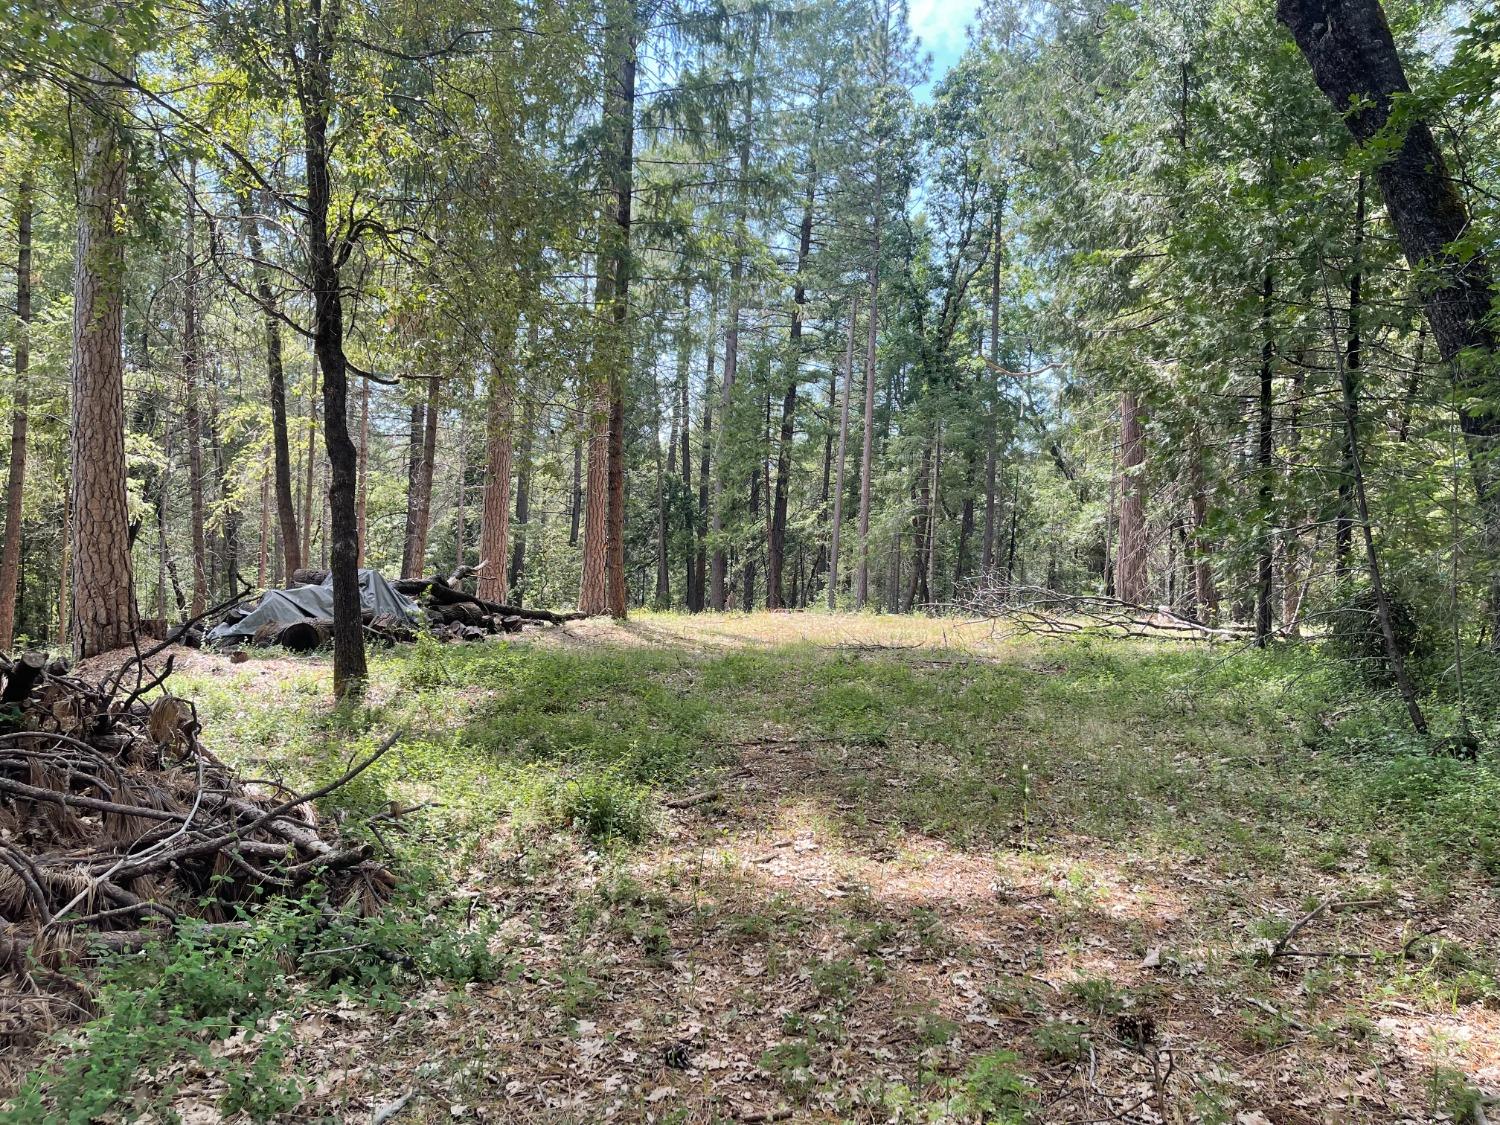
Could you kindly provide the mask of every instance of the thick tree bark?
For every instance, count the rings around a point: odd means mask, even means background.
[[[861,462],[859,523],[859,558],[856,582],[856,609],[863,609],[869,599],[869,532],[872,471],[874,406],[874,385],[876,373],[882,219],[882,171],[877,167],[874,190],[873,245],[869,273],[870,306],[867,321],[867,349],[865,367],[864,425]]]
[[[20,565],[23,500],[26,469],[29,396],[30,329],[33,318],[32,279],[34,191],[30,176],[24,173],[18,185],[15,213],[17,246],[16,269],[16,311],[17,327],[13,349],[15,374],[3,544],[0,548],[0,651],[8,652],[13,647]]]
[[[486,464],[479,557],[485,565],[479,576],[477,591],[481,599],[496,602],[506,602],[508,592],[508,576],[506,562],[509,551],[510,496],[513,465],[513,371],[502,370],[498,364],[492,367],[489,381],[486,420]]]
[[[1500,374],[1496,361],[1497,334],[1488,319],[1493,297],[1491,266],[1484,251],[1471,246],[1462,254],[1452,248],[1470,226],[1467,209],[1426,119],[1407,119],[1397,147],[1378,163],[1375,173],[1389,217],[1406,258],[1416,272],[1427,317],[1443,360],[1451,361],[1461,403],[1485,403],[1483,413],[1460,405],[1459,416],[1485,524],[1485,545],[1490,563],[1492,634],[1500,643],[1500,470],[1495,455],[1500,438],[1500,416],[1492,408],[1500,396]],[[1389,123],[1395,99],[1410,91],[1395,44],[1378,0],[1278,0],[1277,18],[1290,29],[1318,84],[1361,146],[1373,143]]]
[[[110,87],[101,86],[94,95],[95,105],[79,108],[73,122],[77,170],[77,231],[71,383],[71,558],[73,651],[80,658],[129,644],[133,628],[132,581],[124,438],[122,323],[124,297],[125,237],[117,222],[125,210],[127,168],[122,139],[124,113]]]
[[[297,94],[303,120],[309,267],[314,309],[314,348],[322,373],[325,442],[331,470],[329,501],[331,512],[331,564],[334,623],[333,690],[337,702],[353,702],[362,697],[367,678],[358,575],[358,535],[356,514],[357,454],[347,426],[347,360],[344,354],[344,325],[339,261],[342,248],[331,241],[328,226],[332,192],[327,134],[334,93],[330,67],[334,51],[339,9],[336,4],[324,10],[323,0],[309,0],[296,76]]]
[[[851,298],[849,327],[846,347],[844,392],[840,412],[836,481],[833,492],[834,504],[829,555],[828,609],[837,610],[840,555],[840,542],[843,514],[850,404],[852,395],[853,361],[858,309],[858,294]]]
[[[1132,392],[1125,392],[1120,398],[1121,458],[1121,496],[1118,535],[1119,541],[1116,571],[1117,596],[1126,602],[1141,603],[1146,599],[1148,581],[1147,568],[1147,544],[1142,470],[1145,460],[1144,431],[1138,397]]]
[[[243,231],[252,264],[253,279],[257,301],[262,310],[272,428],[273,476],[277,520],[289,572],[302,566],[296,511],[293,496],[292,475],[286,407],[286,391],[281,329],[259,226],[260,220],[251,213],[251,198],[242,194],[239,201]]]

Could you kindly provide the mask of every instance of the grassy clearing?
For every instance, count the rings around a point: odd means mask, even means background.
[[[193,658],[175,690],[197,699],[211,747],[250,775],[306,784],[337,775],[350,755],[396,725],[408,731],[400,748],[322,808],[351,826],[379,808],[422,806],[388,842],[411,883],[386,918],[321,920],[291,906],[262,914],[253,937],[227,950],[192,938],[107,966],[101,1015],[33,1077],[10,1112],[16,1120],[90,1120],[109,1105],[182,1113],[197,1106],[250,1119],[346,1119],[410,1091],[406,1120],[729,1120],[759,1113],[809,1120],[1061,1120],[1122,1110],[1141,1095],[1167,1120],[1231,1121],[1252,1111],[1287,1120],[1379,1120],[1442,1110],[1461,1121],[1474,1086],[1500,1081],[1500,1010],[1491,886],[1500,869],[1500,777],[1492,749],[1477,764],[1434,758],[1398,736],[1390,707],[1305,650],[1234,654],[1113,642],[1009,642],[943,622],[779,615],[693,619],[649,614],[625,627],[585,623],[542,643],[412,647],[375,658],[371,711],[352,721],[326,715],[327,668],[318,660]],[[1375,905],[1328,912],[1295,943],[1314,956],[1266,958],[1297,917],[1326,899]]]

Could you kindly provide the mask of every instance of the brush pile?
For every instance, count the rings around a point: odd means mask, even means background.
[[[145,698],[171,674],[170,657],[158,674],[148,674],[143,653],[96,685],[68,674],[66,666],[29,652],[13,661],[0,659],[0,1032],[0,1046],[25,1040],[44,1028],[59,1006],[76,1009],[78,986],[56,970],[91,946],[115,950],[138,948],[189,915],[231,932],[238,906],[274,893],[296,893],[314,882],[333,904],[369,912],[385,901],[394,881],[366,843],[344,839],[319,822],[312,804],[367,769],[396,743],[394,736],[336,780],[303,795],[273,783],[245,783],[199,743],[199,723],[193,703],[165,693]]]
[[[479,568],[463,567],[451,575],[395,580],[390,585],[399,593],[417,600],[430,634],[444,642],[480,641],[491,635],[520,633],[523,629],[581,619],[587,615],[576,612],[561,613],[487,601],[460,589],[460,583],[474,575]],[[278,644],[294,651],[310,651],[331,640],[332,622],[308,622],[317,630],[315,637],[305,629],[283,630],[272,639],[257,639],[257,643]],[[416,639],[416,629],[398,617],[365,614],[366,636],[376,641],[407,642]],[[293,585],[320,585],[328,579],[327,570],[299,569],[292,573]]]

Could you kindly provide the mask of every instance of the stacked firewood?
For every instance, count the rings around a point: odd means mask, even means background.
[[[147,673],[145,659],[136,657],[99,683],[89,683],[35,653],[11,661],[0,659],[0,1022],[0,1044],[23,1039],[58,988],[60,963],[94,945],[116,950],[136,949],[186,916],[232,931],[239,908],[271,893],[304,893],[312,883],[334,904],[369,911],[385,900],[394,882],[366,843],[344,838],[317,817],[313,803],[364,771],[395,744],[394,736],[336,780],[309,793],[296,793],[276,783],[246,783],[202,746],[194,704],[158,690],[171,672],[170,657],[158,673]],[[38,1002],[10,1004],[4,998],[28,995]]]

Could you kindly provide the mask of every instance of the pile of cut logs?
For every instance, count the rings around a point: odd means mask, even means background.
[[[171,657],[155,672],[145,670],[156,650],[138,655],[96,684],[71,675],[65,665],[32,652],[0,663],[0,1030],[0,1048],[39,1035],[59,1010],[78,1008],[80,986],[59,972],[65,962],[93,945],[121,951],[140,947],[184,916],[203,919],[211,928],[233,932],[238,906],[272,893],[301,892],[315,884],[333,905],[371,911],[386,899],[394,881],[366,843],[349,840],[318,818],[313,804],[365,770],[396,744],[394,735],[331,783],[302,794],[274,782],[246,783],[200,744],[197,712],[190,701],[155,692],[171,672]]]

